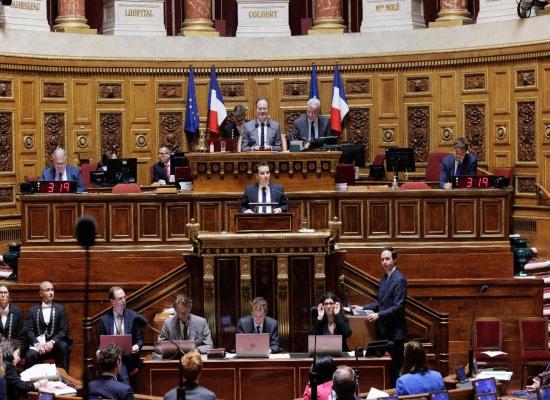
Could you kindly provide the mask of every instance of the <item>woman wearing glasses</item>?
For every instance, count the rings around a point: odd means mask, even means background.
[[[313,320],[312,327],[310,330],[310,334],[317,335],[342,335],[342,351],[349,351],[346,339],[351,336],[352,332],[347,318],[345,317],[341,306],[339,300],[335,294],[327,291],[321,296],[317,308],[313,310]]]

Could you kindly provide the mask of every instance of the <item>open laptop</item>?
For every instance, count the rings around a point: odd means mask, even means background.
[[[132,354],[132,335],[100,335],[100,350],[110,344],[117,344],[122,350],[123,354]]]
[[[314,354],[319,355],[328,355],[340,357],[342,356],[342,335],[308,335],[308,355],[313,356]]]
[[[236,356],[239,358],[268,358],[270,353],[269,338],[269,333],[260,333],[258,334],[255,333],[251,334],[236,334]]]
[[[479,395],[489,393],[497,393],[497,389],[496,382],[495,378],[491,377],[492,378],[486,378],[473,380],[472,382],[476,395]]]

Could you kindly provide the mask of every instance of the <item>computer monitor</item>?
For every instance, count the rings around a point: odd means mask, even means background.
[[[120,159],[107,159],[107,180],[111,185],[115,185],[119,183],[137,183],[137,158],[124,158]]]
[[[362,142],[355,143],[342,143],[340,146],[340,150],[342,151],[342,155],[339,161],[340,164],[353,164],[357,167],[361,168],[365,167],[365,144]]]
[[[386,148],[385,151],[386,167],[387,171],[393,171],[395,175],[399,172],[415,172],[415,163],[414,148]]]
[[[177,152],[170,155],[170,175],[175,175],[175,168],[178,167],[184,167],[189,165],[188,160],[185,156],[185,153],[181,152]]]
[[[309,144],[308,149],[309,150],[324,150],[324,147],[328,145],[335,145],[337,144],[338,136],[322,136],[324,137],[320,137],[312,139]]]
[[[537,392],[537,399],[540,400],[550,400],[550,385],[546,385],[544,386],[540,386]]]
[[[475,392],[478,395],[489,393],[496,393],[497,391],[496,382],[495,378],[491,377],[492,378],[475,379],[477,380],[472,381]]]
[[[429,400],[449,400],[448,392],[445,390],[440,390],[442,391],[438,391],[430,392],[429,395]]]

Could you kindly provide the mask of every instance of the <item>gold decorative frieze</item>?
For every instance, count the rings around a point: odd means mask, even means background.
[[[6,185],[8,186],[0,186],[0,200],[1,206],[13,205],[15,203],[14,186],[10,185]]]
[[[292,99],[301,98],[307,99],[307,97],[309,90],[309,80],[288,80],[282,79],[282,98]]]
[[[108,102],[119,101],[123,99],[123,82],[98,82],[98,101]]]
[[[0,99],[12,99],[13,97],[13,90],[12,88],[13,84],[12,80],[0,79]]]
[[[219,83],[221,92],[224,99],[225,100],[237,101],[246,99],[246,86],[244,81],[223,81]]]
[[[101,112],[99,115],[100,137],[100,150],[101,154],[107,151],[115,151],[120,159],[121,158],[123,148],[122,143],[123,121],[123,116],[122,112]]]
[[[430,78],[427,76],[411,76],[406,78],[406,93],[409,95],[426,95],[431,93],[431,89]]]
[[[415,105],[413,106],[407,106],[407,134],[409,146],[414,148],[415,158],[415,162],[426,162],[430,149],[430,127],[431,113],[430,106],[426,105]]]
[[[486,75],[483,71],[479,73],[467,73],[463,75],[463,85],[464,91],[484,91],[486,88]]]
[[[13,115],[11,111],[2,111],[0,114],[0,172],[13,172],[14,168],[14,162],[13,158],[14,154],[13,150]]]
[[[518,162],[536,162],[536,135],[535,131],[536,127],[536,105],[535,101],[522,101],[517,103],[517,158]]]
[[[536,88],[536,71],[533,67],[532,69],[520,69],[516,71],[516,89],[529,88]]]
[[[43,100],[49,100],[60,101],[65,99],[65,82],[58,82],[44,81],[43,83],[42,96]]]
[[[61,147],[67,150],[65,146],[65,114],[62,112],[45,112],[43,115],[44,141],[44,165],[48,165],[51,164],[51,155],[56,148]]]
[[[183,129],[183,111],[161,111],[159,114],[159,143],[170,148],[172,151],[177,152],[188,151],[187,146],[187,141],[182,139],[186,138]]]
[[[464,127],[465,125],[464,133],[469,142],[469,151],[473,153],[479,161],[486,161],[485,149],[486,135],[485,129],[486,123],[486,106],[483,104],[464,104],[464,114],[465,118]]]
[[[157,82],[157,101],[161,101],[165,102],[170,101],[176,101],[180,102],[184,100],[183,89],[183,82]]]
[[[516,195],[528,195],[535,196],[537,189],[536,183],[537,183],[537,176],[531,176],[525,175],[521,176],[517,175],[515,185],[516,191]]]
[[[349,78],[345,80],[345,90],[346,96],[351,98],[356,97],[368,97],[372,96],[371,79],[369,78]]]

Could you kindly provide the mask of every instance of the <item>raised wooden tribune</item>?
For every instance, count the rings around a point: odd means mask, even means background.
[[[293,214],[291,213],[256,214],[244,213],[239,214],[235,214],[235,229],[237,233],[269,232],[292,232],[293,228],[292,224]]]

